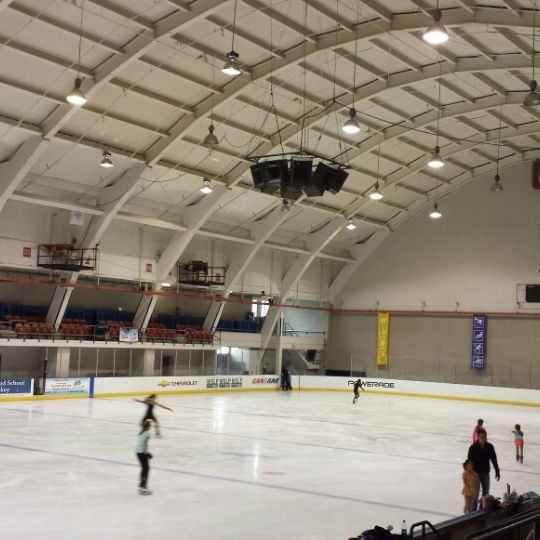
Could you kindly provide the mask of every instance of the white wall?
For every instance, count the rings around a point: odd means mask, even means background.
[[[503,193],[490,192],[493,176],[478,180],[441,200],[439,204],[444,216],[438,221],[429,219],[427,209],[404,223],[389,238],[360,268],[355,276],[343,290],[336,304],[346,307],[376,308],[378,301],[380,309],[443,310],[454,310],[458,301],[460,310],[499,311],[512,311],[516,309],[516,283],[539,283],[538,264],[538,239],[540,220],[540,191],[531,189],[531,164],[525,163],[502,172]]]

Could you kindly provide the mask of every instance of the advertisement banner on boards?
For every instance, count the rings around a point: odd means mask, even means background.
[[[138,330],[137,328],[120,328],[119,333],[119,341],[124,342],[138,342],[139,339]]]
[[[388,362],[389,334],[389,327],[390,313],[386,312],[378,312],[378,317],[377,347],[376,364],[379,366],[386,366]]]
[[[45,383],[45,395],[89,395],[90,391],[90,378],[48,378]]]
[[[27,378],[18,378],[0,377],[0,398],[5,397],[18,397],[33,396],[33,379]]]

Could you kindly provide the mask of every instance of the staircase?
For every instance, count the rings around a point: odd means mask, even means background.
[[[287,367],[290,373],[296,375],[300,375],[313,372],[319,370],[319,365],[317,361],[317,355],[312,353],[318,353],[318,351],[305,351],[294,349],[283,349],[282,354],[283,356],[282,361],[282,365]],[[307,359],[312,357],[314,361]]]

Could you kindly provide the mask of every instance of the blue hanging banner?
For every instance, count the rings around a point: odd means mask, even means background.
[[[485,369],[486,365],[486,347],[487,337],[486,333],[487,327],[487,318],[485,315],[475,314],[473,316],[472,341],[472,350],[471,369]]]

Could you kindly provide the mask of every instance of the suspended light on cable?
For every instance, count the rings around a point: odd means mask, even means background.
[[[103,150],[103,156],[101,161],[100,162],[100,166],[106,168],[112,168],[114,165],[112,161],[111,153],[107,150]]]
[[[355,134],[361,131],[361,129],[356,118],[356,111],[354,108],[350,108],[348,113],[349,117],[347,121],[342,125],[342,131],[348,134]]]
[[[220,143],[217,137],[214,133],[215,127],[213,124],[210,124],[208,129],[209,133],[204,137],[203,144],[210,147],[216,146]]]
[[[82,43],[83,24],[84,6],[84,0],[81,4],[80,28],[78,49],[77,66],[77,76],[74,82],[74,87],[71,91],[66,97],[66,100],[71,104],[76,106],[80,106],[84,105],[87,101],[85,94],[81,91],[82,80],[80,76],[81,51]]]
[[[536,17],[536,0],[534,0],[533,23],[532,56],[532,79],[529,86],[530,90],[527,94],[524,100],[524,106],[531,107],[540,105],[540,95],[537,91],[537,82],[535,79],[535,57]]]
[[[440,150],[439,146],[436,146],[428,163],[429,167],[436,169],[440,168],[444,166],[444,162],[440,156]]]
[[[494,182],[491,187],[491,191],[496,192],[500,192],[504,189],[501,183],[500,178],[499,172],[500,152],[501,135],[502,127],[502,103],[499,109],[499,127],[498,134],[497,153],[497,157],[496,174],[494,180]]]
[[[346,228],[349,230],[355,230],[357,226],[354,219],[353,218],[349,218],[347,221]]]
[[[71,104],[76,106],[80,106],[84,105],[87,101],[85,94],[81,90],[82,79],[78,76],[75,80],[74,87],[71,92],[67,95],[66,100]]]
[[[213,190],[208,179],[205,179],[204,178],[202,188],[201,186],[200,191],[204,194],[208,194],[212,193]]]
[[[524,106],[531,107],[540,105],[540,94],[537,90],[537,80],[532,80],[530,84],[530,92],[528,92],[524,100]]]
[[[442,11],[437,7],[433,12],[433,16],[434,22],[431,26],[426,29],[423,35],[423,39],[428,43],[432,45],[439,45],[445,43],[449,38],[448,30],[443,26],[440,21],[442,17]]]
[[[376,182],[374,186],[374,191],[371,192],[369,196],[371,200],[379,200],[383,199],[384,196],[383,195],[380,191],[378,182]]]
[[[502,192],[504,189],[503,184],[502,186],[500,176],[498,173],[495,175],[494,182],[490,189],[494,192]]]
[[[238,60],[239,56],[233,49],[227,55],[227,60],[222,69],[222,72],[229,76],[237,76],[241,74],[241,70],[238,64]]]
[[[237,4],[237,0],[235,0],[234,6],[234,10],[232,30],[232,38],[231,51],[227,55],[227,60],[222,69],[222,72],[229,76],[237,76],[241,74],[241,71],[239,67],[238,62],[239,55],[234,49],[235,30],[236,20]]]
[[[438,219],[442,217],[442,213],[440,211],[438,207],[438,203],[436,202],[435,201],[434,206],[429,215],[431,219]]]

